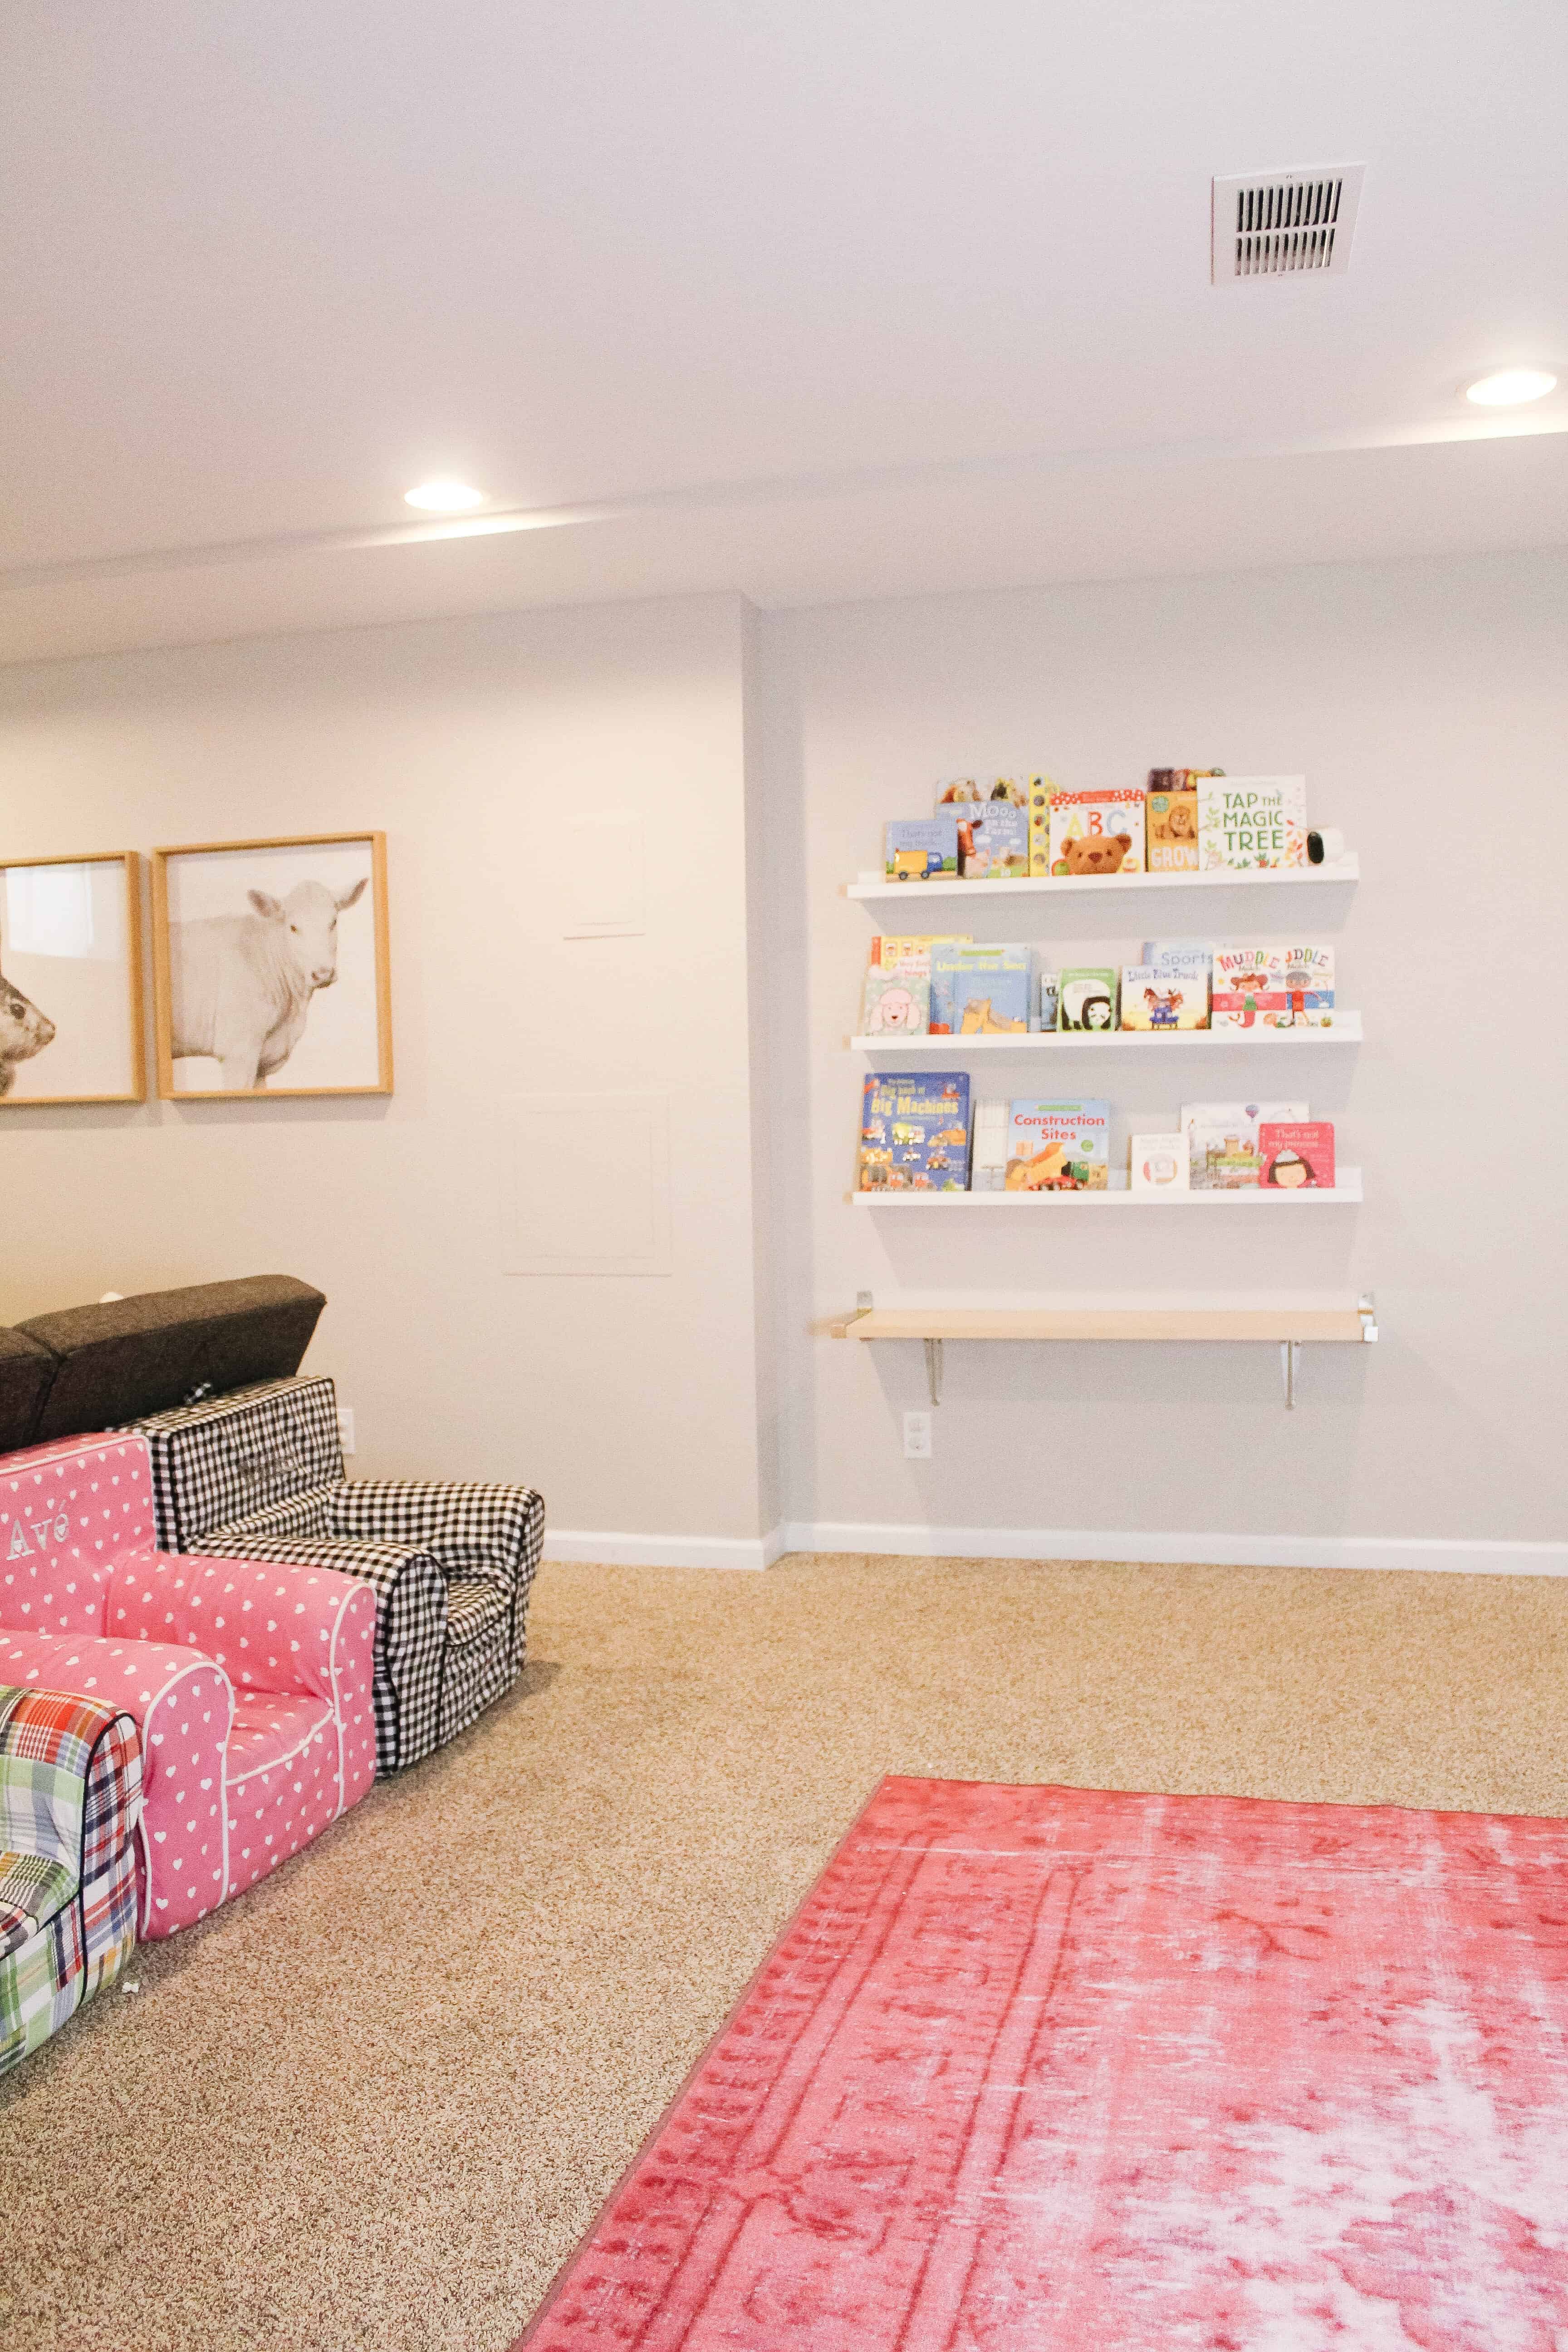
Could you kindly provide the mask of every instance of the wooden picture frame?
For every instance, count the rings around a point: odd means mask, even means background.
[[[135,851],[0,860],[0,1109],[142,1103],[147,1093],[142,975],[141,858]],[[46,875],[64,884],[73,871],[82,878],[77,890],[23,888],[11,877]],[[122,968],[120,983],[94,968],[107,963]],[[96,1084],[99,1072],[127,1080],[123,1087]],[[89,872],[117,866],[121,874],[118,888],[110,875]],[[74,1069],[78,1083],[50,1081]]]
[[[158,1093],[169,1100],[272,1099],[337,1095],[390,1095],[394,1089],[385,835],[363,831],[166,846],[152,853],[153,971]],[[329,1000],[334,1020],[311,1024],[313,999],[342,978],[349,982],[343,997]],[[371,938],[357,940],[348,910],[360,905],[368,886]],[[200,1076],[220,1083],[178,1083],[184,1063],[206,1065]],[[308,1083],[277,1083],[292,1063]],[[330,954],[330,978],[318,977]]]

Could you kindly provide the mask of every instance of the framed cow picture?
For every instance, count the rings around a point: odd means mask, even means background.
[[[379,832],[193,845],[156,850],[153,857],[153,957],[159,1093],[165,1098],[386,1094],[394,1090],[384,835]]]
[[[140,858],[131,853],[22,860],[0,864],[0,1108],[44,1105],[138,1102],[146,1094],[142,996]]]

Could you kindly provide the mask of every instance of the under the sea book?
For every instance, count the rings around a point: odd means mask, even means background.
[[[1033,954],[1028,942],[943,942],[932,947],[930,1019],[931,1034],[961,1035],[1023,1034],[1028,1031]]]

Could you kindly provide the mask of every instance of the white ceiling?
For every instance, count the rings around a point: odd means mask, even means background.
[[[731,586],[769,605],[971,585],[1568,541],[1568,14],[1557,0],[1322,0],[1309,10],[1245,0],[1120,0],[1117,7],[921,0],[450,0],[441,8],[381,0],[15,0],[0,17],[0,331],[8,347],[0,389],[0,658],[530,604]],[[1352,267],[1343,278],[1215,289],[1207,278],[1211,175],[1341,162],[1368,165]],[[402,490],[437,472],[471,478],[530,529],[446,539],[411,523]],[[1564,390],[1526,413],[1486,421],[1458,395],[1473,375],[1521,362],[1557,367]]]

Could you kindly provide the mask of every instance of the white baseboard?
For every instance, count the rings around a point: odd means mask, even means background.
[[[784,1549],[790,1552],[861,1553],[923,1558],[992,1558],[1026,1560],[1084,1559],[1117,1562],[1550,1575],[1568,1575],[1568,1542],[1253,1535],[989,1528],[936,1528],[913,1525],[844,1522],[791,1524],[785,1527]]]
[[[772,1565],[785,1548],[785,1531],[781,1526],[760,1538],[723,1538],[692,1536],[649,1536],[628,1533],[556,1529],[547,1531],[542,1554],[546,1560],[639,1567],[673,1568],[700,1567],[724,1570],[762,1570]]]

